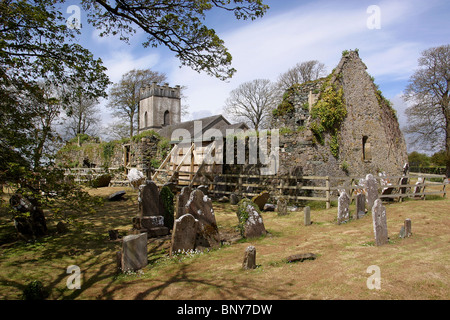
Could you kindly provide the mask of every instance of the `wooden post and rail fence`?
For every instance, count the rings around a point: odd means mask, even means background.
[[[322,176],[263,175],[241,174],[215,174],[213,181],[209,178],[207,183],[202,183],[208,187],[210,193],[218,196],[229,195],[234,193],[240,196],[249,197],[257,195],[263,191],[268,191],[273,199],[282,196],[292,202],[303,201],[318,201],[326,203],[326,208],[330,208],[333,201],[338,200],[338,189],[345,189],[353,201],[358,189],[362,189],[358,182],[366,177],[348,176],[344,177]],[[449,182],[443,175],[416,173],[410,173],[405,176],[374,176],[378,182],[380,199],[395,199],[401,202],[404,198],[425,199],[427,195],[439,195],[446,197],[446,187]],[[67,170],[66,174],[74,175],[77,182],[85,182],[102,173],[101,168],[79,168]],[[180,176],[176,182],[179,189],[186,185],[193,185],[194,180],[201,175],[200,170],[195,172],[183,172],[184,176]],[[112,180],[110,185],[128,185],[126,180],[116,181]],[[423,181],[419,184],[410,180],[416,181],[420,176]],[[170,168],[167,173],[172,177]]]

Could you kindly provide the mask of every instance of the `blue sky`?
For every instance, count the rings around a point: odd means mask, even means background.
[[[336,66],[340,59],[343,50],[358,48],[360,56],[385,96],[392,101],[399,114],[401,126],[405,123],[403,111],[407,107],[400,97],[417,65],[417,60],[424,49],[450,43],[450,0],[406,1],[356,1],[352,0],[342,1],[320,0],[313,1],[291,0],[264,0],[271,8],[264,17],[251,22],[236,20],[232,13],[215,10],[208,15],[206,21],[207,25],[215,29],[233,56],[233,66],[238,71],[231,80],[224,82],[205,74],[200,74],[185,67],[179,69],[180,63],[171,52],[164,48],[143,48],[141,44],[145,39],[145,35],[139,31],[127,45],[115,37],[99,38],[99,33],[87,24],[85,13],[81,11],[82,27],[79,43],[92,51],[96,57],[101,57],[113,82],[119,81],[121,75],[134,68],[147,68],[166,73],[171,86],[182,85],[187,87],[186,94],[190,110],[189,120],[222,113],[224,103],[230,92],[241,83],[259,78],[264,78],[276,81],[278,76],[299,62],[310,60],[319,60],[325,64],[329,73]],[[380,29],[368,29],[367,22],[373,13],[366,10],[372,5],[377,5],[380,10]],[[110,111],[102,106],[104,122],[111,121]],[[77,1],[64,3],[64,5],[77,4]]]

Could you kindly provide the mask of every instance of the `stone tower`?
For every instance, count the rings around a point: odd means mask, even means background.
[[[181,123],[181,107],[180,86],[178,85],[173,88],[166,83],[161,86],[154,82],[149,86],[140,89],[140,99],[138,117],[138,132],[140,133],[147,130],[158,130],[165,126]]]

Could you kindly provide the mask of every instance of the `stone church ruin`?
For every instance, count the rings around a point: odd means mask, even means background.
[[[395,110],[374,83],[357,51],[345,51],[336,68],[325,78],[293,86],[286,91],[281,102],[273,111],[270,130],[278,129],[280,133],[276,175],[311,176],[364,176],[368,173],[377,174],[382,172],[388,175],[401,175],[403,167],[407,160],[406,144],[400,129]],[[248,165],[248,149],[246,149],[246,164],[230,164],[225,161],[227,140],[237,138],[226,134],[230,130],[236,130],[242,133],[247,145],[250,132],[244,123],[232,124],[221,115],[181,123],[181,109],[180,86],[171,87],[167,84],[161,85],[154,83],[141,89],[138,124],[138,135],[125,141],[102,143],[88,141],[83,144],[71,143],[58,157],[59,165],[65,167],[81,167],[83,162],[99,168],[120,168],[120,174],[126,175],[131,168],[138,168],[159,185],[170,182],[180,185],[206,184],[221,174],[260,174],[262,164]],[[195,141],[195,121],[202,123],[201,134],[214,130],[219,133],[201,141]],[[224,162],[205,165],[205,156],[223,157]],[[192,140],[182,140],[172,135],[180,130],[187,133]],[[269,144],[273,143],[269,132],[267,137]]]

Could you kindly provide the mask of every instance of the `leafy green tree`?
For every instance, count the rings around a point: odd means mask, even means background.
[[[444,148],[446,155],[446,176],[450,178],[450,45],[443,45],[425,50],[419,59],[419,67],[411,77],[410,82],[405,91],[405,100],[411,102],[412,106],[407,109],[406,113],[409,123],[405,131],[412,139],[412,143],[419,144],[426,150],[434,150]]]
[[[430,157],[423,153],[420,153],[416,151],[412,151],[408,156],[408,161],[410,166],[413,167],[428,167],[430,164]]]

